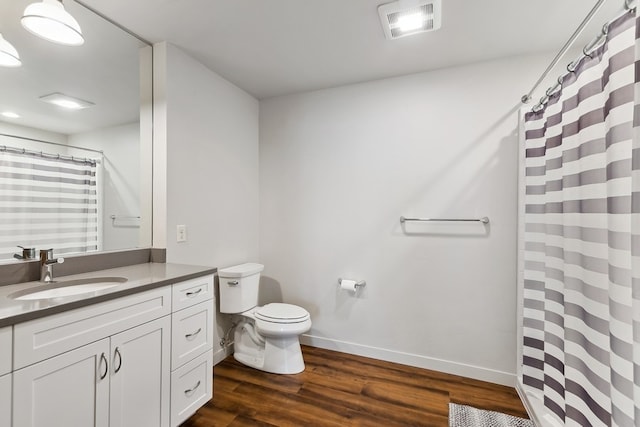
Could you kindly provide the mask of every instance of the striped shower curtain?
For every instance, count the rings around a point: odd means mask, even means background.
[[[580,62],[575,71],[564,78],[559,92],[551,96],[543,110],[526,114],[525,121],[524,270],[524,285],[522,381],[527,394],[542,396],[544,407],[561,426],[640,426],[640,134],[637,129],[640,124],[638,46],[639,31],[635,13],[629,13],[610,24],[605,44]]]
[[[77,253],[93,251],[100,249],[99,220],[99,204],[97,178],[97,160],[72,158],[26,151],[22,152],[6,147],[0,147],[0,260],[12,258],[14,253],[22,251],[15,246],[35,247],[39,249],[54,248],[54,254]]]

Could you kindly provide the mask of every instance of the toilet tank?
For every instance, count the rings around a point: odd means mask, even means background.
[[[264,268],[263,265],[255,263],[247,263],[217,270],[219,279],[220,313],[241,313],[258,305],[258,296],[260,273]]]

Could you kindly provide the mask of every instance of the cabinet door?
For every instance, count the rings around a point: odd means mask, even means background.
[[[135,427],[160,427],[169,425],[170,375],[170,339],[171,318],[167,316],[111,336],[111,371],[110,427],[128,426]]]
[[[109,352],[109,339],[104,339],[13,372],[14,391],[13,396],[13,425],[23,427],[53,427],[86,426],[107,427],[109,422],[109,381],[108,372],[110,367],[108,362]]]
[[[11,407],[12,397],[11,399],[12,374],[7,374],[0,377],[0,427],[11,427]]]

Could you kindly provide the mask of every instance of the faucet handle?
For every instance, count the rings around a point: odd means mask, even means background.
[[[43,263],[44,262],[52,258],[53,256],[53,249],[42,249],[39,251],[40,259]]]
[[[64,263],[64,258],[62,257],[60,257],[56,259],[51,259],[44,261],[44,264],[50,265],[51,264],[56,264],[56,263],[60,264]]]

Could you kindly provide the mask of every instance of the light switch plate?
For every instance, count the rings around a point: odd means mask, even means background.
[[[187,240],[187,230],[186,225],[177,225],[177,242],[186,242]]]

